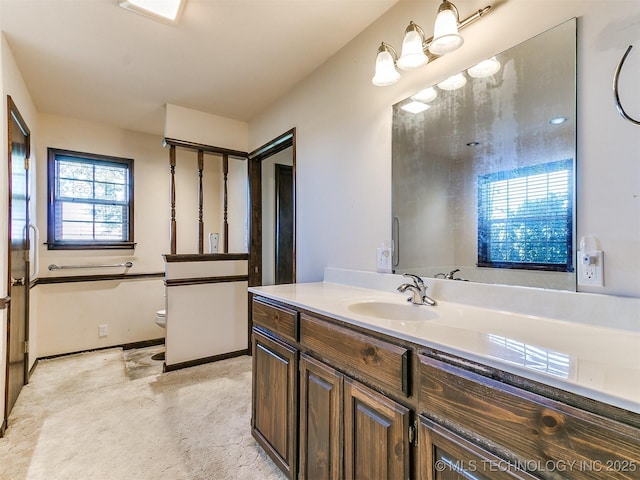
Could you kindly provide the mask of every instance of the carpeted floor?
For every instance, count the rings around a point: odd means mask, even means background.
[[[24,387],[11,414],[5,437],[0,439],[0,480],[40,479],[95,480],[143,479],[148,480],[210,480],[214,479],[253,480],[279,480],[285,478],[250,436],[251,359],[245,356],[167,373],[156,373],[132,379],[128,376],[121,348],[68,356],[39,362],[30,384]]]

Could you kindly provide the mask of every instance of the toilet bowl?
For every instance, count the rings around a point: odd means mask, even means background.
[[[155,323],[159,326],[163,328],[166,328],[166,310],[160,310],[156,312]]]

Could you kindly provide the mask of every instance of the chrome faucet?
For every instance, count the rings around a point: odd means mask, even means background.
[[[452,280],[463,280],[460,278],[455,278],[455,274],[461,270],[457,268],[448,273],[439,273],[434,276],[434,278],[437,278],[441,276],[442,278]]]
[[[427,305],[434,306],[438,303],[433,299],[426,295],[426,291],[427,287],[419,276],[410,273],[406,273],[402,276],[412,279],[414,283],[403,283],[396,289],[403,293],[407,291],[412,292],[412,296],[406,299],[416,305]]]

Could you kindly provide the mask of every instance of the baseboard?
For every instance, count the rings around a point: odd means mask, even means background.
[[[135,349],[149,347],[153,346],[162,345],[165,343],[165,338],[163,337],[161,338],[153,339],[144,341],[136,342],[125,344],[120,345],[124,350]]]
[[[122,348],[123,350],[127,350],[137,348],[144,348],[150,346],[161,345],[165,343],[165,338],[158,338],[154,339],[123,344],[112,345],[77,351],[58,354],[51,355],[37,358],[37,360],[45,360],[57,358],[65,356],[91,352],[105,350],[115,348]]]
[[[175,364],[169,365],[165,362],[163,366],[163,372],[168,372],[200,365],[214,362],[226,359],[245,355],[249,355],[249,349],[245,349],[237,351],[222,354],[203,358]]]
[[[39,359],[36,359],[34,362],[33,366],[31,368],[28,373],[28,378],[29,380],[37,368],[39,361]]]

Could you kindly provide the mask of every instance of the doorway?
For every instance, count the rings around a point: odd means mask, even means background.
[[[30,132],[12,99],[9,95],[7,101],[8,123],[8,163],[9,195],[8,216],[9,220],[8,259],[8,295],[10,299],[7,320],[7,348],[5,402],[4,422],[6,422],[21,390],[28,380],[28,335],[30,267],[29,263],[29,178]]]
[[[250,207],[251,211],[249,223],[250,240],[249,281],[251,286],[291,283],[296,281],[295,242],[295,129],[292,129],[249,154],[249,175]]]
[[[294,235],[293,202],[293,166],[281,164],[277,163],[275,167],[275,273],[275,284],[279,284],[294,283],[293,254]],[[288,151],[284,149],[283,153]]]

